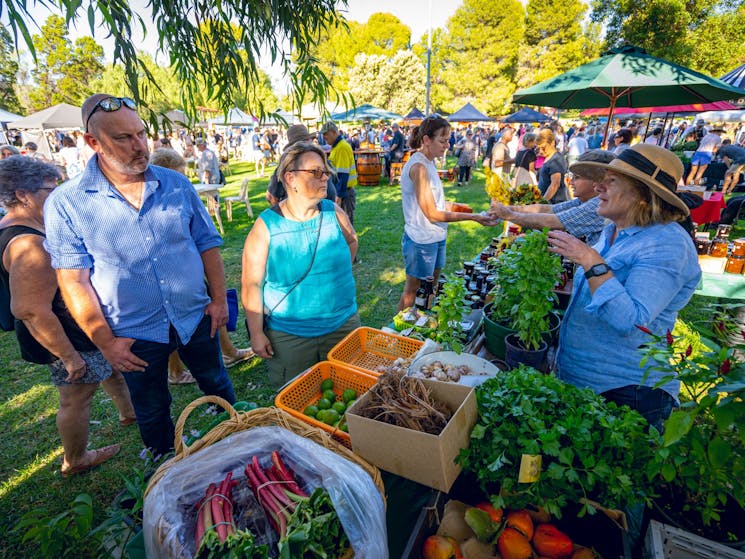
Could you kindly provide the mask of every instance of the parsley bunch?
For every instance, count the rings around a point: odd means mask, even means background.
[[[476,389],[479,419],[471,434],[469,448],[461,450],[457,460],[465,469],[475,474],[483,490],[490,494],[493,506],[520,509],[529,505],[542,507],[559,519],[565,505],[583,503],[579,515],[596,510],[584,499],[591,499],[607,507],[618,508],[647,499],[645,469],[659,440],[659,436],[636,411],[608,402],[588,389],[579,389],[529,367],[522,366],[488,380]],[[522,455],[541,455],[542,469],[538,482],[518,483],[518,476]]]

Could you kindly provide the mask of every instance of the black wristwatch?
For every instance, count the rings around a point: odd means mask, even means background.
[[[604,263],[600,263],[592,266],[585,272],[585,278],[590,279],[590,278],[603,275],[611,271],[611,269],[608,265]]]

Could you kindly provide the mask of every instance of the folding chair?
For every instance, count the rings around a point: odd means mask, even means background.
[[[248,197],[248,177],[242,181],[238,196],[229,196],[224,198],[228,220],[232,222],[233,218],[232,213],[232,204],[242,202],[245,204],[247,213],[249,217],[253,218],[253,212]]]
[[[400,184],[400,179],[403,167],[403,163],[399,162],[400,163],[391,163],[390,170],[390,176],[389,185],[393,185],[397,180]]]

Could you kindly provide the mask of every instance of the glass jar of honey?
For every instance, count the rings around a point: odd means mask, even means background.
[[[725,239],[713,239],[710,250],[710,255],[714,257],[726,257],[728,252],[728,248],[729,242]]]
[[[745,257],[745,238],[741,238],[733,241],[732,250],[732,256],[739,257]]]
[[[730,256],[727,260],[725,267],[725,272],[732,274],[742,274],[745,267],[745,257]]]

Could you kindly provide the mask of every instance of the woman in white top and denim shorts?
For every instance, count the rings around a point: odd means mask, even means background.
[[[451,211],[452,203],[445,201],[443,187],[434,162],[435,158],[442,157],[449,147],[450,126],[447,120],[437,115],[431,115],[411,132],[410,147],[419,150],[412,155],[403,168],[401,178],[402,203],[405,223],[402,244],[406,273],[406,283],[398,306],[399,310],[413,305],[416,292],[424,278],[432,275],[436,280],[445,263],[447,223],[459,221],[475,221],[483,225],[494,225],[495,221],[491,217],[478,214]]]

